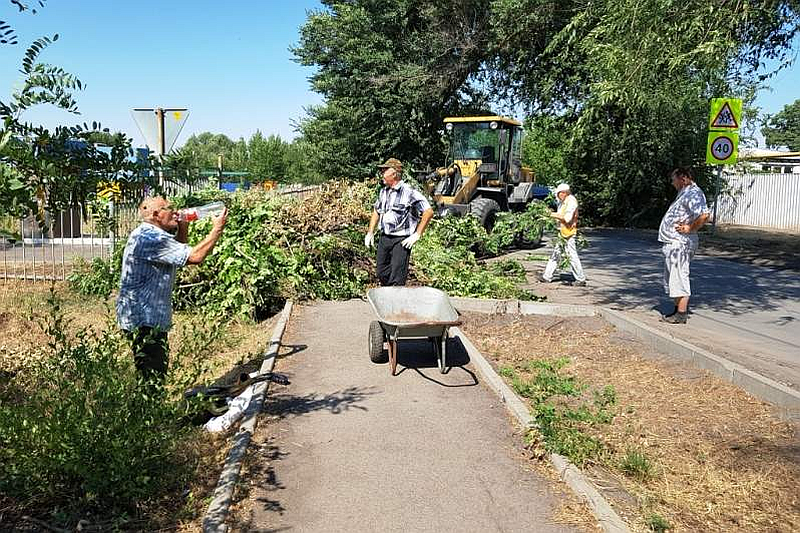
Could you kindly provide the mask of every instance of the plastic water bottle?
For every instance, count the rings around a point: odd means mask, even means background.
[[[210,216],[216,216],[222,213],[225,207],[224,203],[220,201],[216,201],[199,207],[188,208],[181,210],[181,215],[184,220],[191,222],[200,219],[206,218]]]

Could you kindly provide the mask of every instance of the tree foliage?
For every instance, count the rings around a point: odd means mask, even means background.
[[[391,154],[405,160],[437,163],[442,158],[440,128],[443,116],[500,110],[525,110],[532,119],[530,132],[544,137],[526,143],[527,162],[548,179],[568,179],[585,198],[582,213],[597,221],[620,225],[652,223],[662,212],[671,194],[666,174],[677,165],[697,165],[702,183],[708,101],[711,97],[736,96],[749,100],[764,76],[756,74],[766,58],[787,65],[792,40],[798,29],[800,6],[798,0],[690,2],[683,0],[600,0],[596,2],[539,0],[498,0],[440,3],[435,7],[413,0],[324,2],[325,9],[310,14],[294,52],[301,64],[318,67],[311,86],[325,97],[325,103],[309,110],[300,130],[315,150],[314,166],[323,174],[363,176],[376,161]]]
[[[229,171],[248,172],[252,181],[272,180],[283,183],[295,182],[308,183],[316,183],[320,181],[320,177],[309,169],[310,147],[306,141],[299,139],[289,142],[274,134],[265,138],[258,129],[248,140],[242,138],[235,142],[225,135],[206,132],[191,136],[182,148],[176,151],[182,160],[184,167],[192,167],[195,171],[217,168],[218,157],[222,155],[223,169]]]
[[[570,182],[583,196],[582,212],[595,220],[620,225],[643,225],[657,220],[671,194],[665,175],[677,165],[695,165],[701,170],[699,180],[703,184],[708,102],[711,97],[728,96],[751,97],[753,85],[764,80],[752,74],[765,57],[784,61],[797,26],[798,2],[711,2],[605,0],[587,5],[581,2],[544,2],[537,0],[499,0],[493,3],[495,46],[491,76],[499,95],[521,101],[532,113],[553,115],[566,140],[560,153],[570,174]],[[529,32],[534,36],[527,48],[516,45],[516,36]]]
[[[324,9],[311,13],[301,32],[300,42],[293,50],[298,63],[319,68],[311,78],[312,87],[326,98],[325,104],[311,107],[300,125],[302,136],[315,147],[313,164],[321,174],[333,176],[367,176],[376,162],[392,155],[406,161],[439,162],[442,158],[441,129],[444,116],[485,109],[485,96],[473,77],[483,60],[488,43],[489,0],[448,0],[434,3],[417,0],[363,1],[341,2],[325,0]]]
[[[765,138],[767,146],[774,148],[785,147],[792,151],[800,151],[800,98],[792,103],[785,106],[783,110],[773,116],[767,117],[767,123],[761,131]]]
[[[53,212],[96,195],[98,183],[111,181],[124,182],[141,179],[133,160],[130,139],[123,134],[112,134],[96,122],[79,124],[74,126],[59,126],[51,130],[23,121],[24,112],[36,106],[48,104],[78,115],[77,104],[72,93],[85,87],[76,76],[57,66],[40,61],[40,55],[58,39],[57,35],[35,39],[23,54],[19,71],[22,75],[21,88],[0,103],[0,212],[20,216],[35,212],[42,223],[45,211]],[[7,36],[8,45],[16,44],[16,32],[6,23],[0,21],[0,26],[6,25],[3,35]],[[37,12],[27,3],[11,0],[12,4],[22,11]],[[44,0],[39,0],[36,5],[44,6]],[[106,146],[98,146],[98,140]]]

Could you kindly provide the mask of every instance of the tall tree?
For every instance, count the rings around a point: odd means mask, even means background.
[[[191,158],[194,166],[201,169],[212,169],[217,167],[219,155],[223,157],[223,165],[226,170],[239,171],[245,170],[240,157],[236,155],[236,142],[223,134],[216,134],[209,132],[204,132],[199,134],[190,136],[180,150],[184,154]]]
[[[488,42],[489,0],[445,0],[434,3],[421,0],[357,0],[349,1],[323,0],[324,9],[312,13],[301,30],[300,42],[293,50],[298,62],[318,69],[311,79],[313,89],[325,97],[325,104],[311,107],[299,126],[304,140],[314,146],[314,165],[322,173],[331,176],[362,177],[372,172],[376,162],[391,155],[408,162],[426,162],[439,160],[441,156],[440,130],[444,116],[484,107],[485,97],[475,82]]]
[[[764,57],[785,61],[798,26],[798,1],[749,1],[700,3],[681,0],[602,0],[587,4],[581,1],[494,0],[491,78],[497,94],[521,102],[533,113],[556,116],[560,128],[569,133],[562,155],[576,190],[584,192],[583,212],[596,220],[614,224],[648,224],[657,219],[670,195],[666,174],[675,165],[696,165],[703,170],[708,102],[711,97],[752,95],[752,87],[762,79],[753,74]],[[527,36],[525,47],[518,44]]]
[[[248,169],[255,179],[264,180],[287,181],[287,168],[286,153],[289,146],[277,135],[271,135],[266,139],[258,129],[248,142]]]
[[[760,130],[764,136],[767,146],[774,148],[785,147],[792,151],[800,151],[800,98],[792,103],[785,106],[783,110],[773,116],[767,117],[766,125]]]

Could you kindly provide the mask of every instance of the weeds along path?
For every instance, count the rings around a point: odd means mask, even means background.
[[[346,302],[323,302],[295,308],[283,344],[288,346],[290,355],[278,361],[276,370],[288,374],[292,385],[271,390],[265,407],[271,452],[260,470],[270,472],[259,482],[251,484],[247,516],[239,516],[247,528],[258,530],[329,531],[572,531],[572,527],[554,523],[552,518],[565,494],[551,481],[524,467],[521,440],[497,397],[478,380],[460,343],[451,341],[448,351],[455,366],[448,374],[439,374],[430,344],[426,341],[401,341],[397,376],[391,377],[387,366],[370,363],[367,350],[367,328],[374,315],[366,302],[353,300]]]

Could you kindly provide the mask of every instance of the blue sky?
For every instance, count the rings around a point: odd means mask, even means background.
[[[193,133],[208,131],[224,133],[233,138],[248,137],[259,128],[265,135],[276,133],[287,139],[295,136],[291,122],[303,117],[303,107],[321,102],[321,98],[309,89],[308,78],[314,71],[294,62],[288,48],[299,41],[299,27],[305,22],[307,10],[319,7],[319,2],[307,0],[280,1],[274,0],[234,2],[199,0],[192,1],[48,0],[35,16],[28,12],[18,14],[7,0],[0,2],[0,20],[9,20],[19,36],[19,46],[0,46],[0,98],[5,98],[21,77],[18,70],[24,50],[35,37],[59,33],[59,40],[45,50],[40,60],[59,66],[76,75],[88,86],[76,95],[81,116],[75,117],[49,106],[31,110],[24,116],[27,121],[49,125],[97,120],[112,130],[127,132],[138,145],[144,142],[129,111],[135,107],[187,107],[191,114],[176,144],[181,145]]]
[[[224,133],[232,138],[249,137],[256,129],[288,139],[296,136],[292,124],[303,116],[303,107],[322,102],[319,96],[309,90],[308,78],[314,71],[293,62],[288,48],[298,42],[298,32],[310,9],[320,8],[317,0],[280,1],[274,0],[231,2],[204,0],[187,1],[49,0],[37,14],[20,13],[6,0],[0,0],[0,20],[10,21],[19,34],[19,46],[0,46],[0,98],[5,98],[21,77],[17,71],[25,47],[36,37],[58,33],[61,38],[43,53],[40,60],[60,66],[78,76],[88,87],[76,94],[81,116],[75,117],[48,106],[32,110],[23,117],[28,121],[48,126],[98,120],[111,130],[129,133],[137,146],[145,143],[129,112],[134,107],[188,107],[191,113],[176,145],[181,145],[191,134],[206,131]],[[800,67],[795,65],[768,81],[773,91],[761,91],[756,104],[765,113],[774,113],[800,97]],[[796,40],[795,57],[800,43]]]

